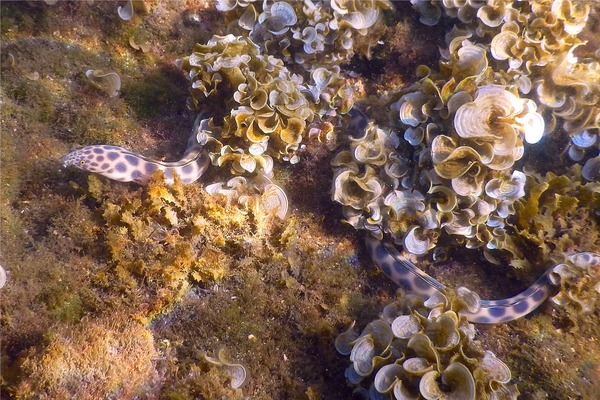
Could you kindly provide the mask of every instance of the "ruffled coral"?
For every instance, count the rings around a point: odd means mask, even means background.
[[[566,1],[520,3],[498,0],[486,4],[477,2],[412,2],[428,24],[434,23],[441,11],[463,23],[446,35],[447,48],[441,49],[443,60],[437,73],[424,66],[417,68],[418,81],[398,95],[392,106],[404,130],[404,139],[413,149],[414,167],[405,168],[404,188],[420,195],[420,209],[413,205],[402,206],[403,223],[384,206],[403,204],[394,192],[398,186],[382,186],[380,197],[387,199],[383,207],[369,196],[368,223],[354,222],[354,226],[378,233],[388,233],[398,243],[402,243],[414,254],[427,254],[444,235],[456,236],[468,248],[484,248],[488,259],[496,262],[500,250],[509,251],[515,265],[528,262],[524,243],[532,239],[526,229],[519,232],[514,226],[514,217],[523,220],[515,203],[526,196],[528,170],[515,170],[515,163],[523,158],[527,145],[535,144],[556,130],[558,120],[573,138],[568,152],[572,158],[585,164],[582,173],[587,180],[597,180],[598,161],[596,156],[598,119],[597,72],[598,62],[589,58],[579,61],[573,52],[582,42],[575,36],[587,19],[589,8]],[[388,160],[406,156],[404,143],[400,142],[387,155]],[[356,164],[346,163],[350,175],[357,171]],[[491,47],[487,48],[480,40],[491,36]],[[361,221],[356,211],[352,211],[353,221]],[[335,176],[342,177],[348,173],[337,170]],[[534,29],[549,29],[543,35]],[[416,219],[407,216],[412,214],[422,216]],[[377,171],[383,167],[371,165]]]
[[[412,212],[407,208],[400,206],[393,208],[399,202],[387,198],[391,193],[400,186],[401,180],[408,173],[407,162],[394,153],[394,149],[397,145],[398,139],[394,134],[385,131],[371,123],[361,134],[361,136],[351,140],[350,150],[346,150],[339,153],[332,162],[336,170],[332,191],[333,199],[344,205],[343,210],[347,222],[358,229],[368,229],[376,235],[382,237],[385,228],[390,225],[388,219],[393,212],[398,221],[400,216]]]
[[[600,302],[600,258],[597,254],[584,253],[573,255],[567,258],[566,263],[562,263],[553,268],[551,278],[555,284],[560,285],[560,290],[557,295],[552,297],[552,301],[562,307],[567,309],[573,319],[581,315],[586,315],[596,310]]]
[[[524,141],[538,142],[544,131],[544,121],[531,100],[520,98],[516,92],[492,83],[495,77],[488,65],[485,49],[471,42],[455,30],[449,47],[448,60],[442,63],[440,73],[435,73],[426,67],[419,67],[417,72],[422,78],[392,105],[405,129],[404,138],[414,149],[416,164],[412,170],[406,163],[399,167],[396,160],[403,159],[396,149],[402,146],[400,141],[390,142],[379,150],[375,150],[379,142],[370,138],[368,144],[354,145],[363,139],[351,139],[353,151],[340,153],[332,164],[347,170],[337,170],[334,185],[334,199],[353,208],[344,208],[347,218],[356,228],[365,228],[379,235],[388,232],[397,243],[402,243],[414,254],[424,255],[434,248],[440,236],[444,234],[461,236],[468,248],[486,247],[490,249],[498,249],[498,240],[505,241],[506,218],[514,214],[513,202],[523,196],[524,175],[520,172],[511,170],[514,163],[524,155]],[[369,190],[366,203],[352,202],[350,198],[337,195],[344,192],[341,181],[351,176],[377,181],[380,191]],[[402,171],[401,175],[391,180],[380,171]],[[415,197],[419,201],[411,200],[407,203],[402,198]],[[370,154],[368,161],[363,154]],[[363,170],[363,165],[371,168]]]
[[[191,55],[180,60],[178,64],[192,82],[192,94],[189,103],[192,108],[197,108],[215,96],[220,87],[230,87],[233,91],[233,97],[225,100],[226,108],[231,110],[230,115],[224,117],[224,121],[220,136],[216,137],[220,147],[219,151],[211,153],[211,158],[216,166],[232,162],[232,173],[254,172],[258,165],[262,167],[263,173],[270,173],[271,157],[296,163],[299,159],[297,154],[307,123],[313,120],[315,114],[309,102],[303,93],[305,89],[300,76],[291,74],[279,59],[261,54],[258,46],[249,39],[229,35],[223,37],[215,36],[205,45],[197,45]]]
[[[285,60],[300,64],[311,71],[318,67],[339,65],[348,62],[356,53],[370,57],[371,49],[378,41],[383,31],[382,11],[391,8],[389,0],[371,0],[293,1],[253,1],[235,2],[228,0],[219,2],[218,9],[228,12],[228,25],[230,32],[247,35],[271,54],[278,53]]]
[[[380,319],[367,324],[360,335],[354,331],[354,324],[337,338],[335,344],[339,353],[350,356],[351,364],[346,370],[346,378],[353,385],[358,385],[356,391],[362,391],[365,398],[373,399],[388,398],[415,398],[436,399],[442,397],[450,399],[470,399],[479,398],[516,399],[519,393],[515,386],[509,384],[511,373],[507,366],[491,352],[483,349],[475,339],[475,327],[456,312],[466,305],[459,293],[453,302],[443,295],[425,302],[420,297],[400,294],[398,299],[384,308]]]

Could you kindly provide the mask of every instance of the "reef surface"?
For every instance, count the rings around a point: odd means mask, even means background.
[[[118,145],[158,159],[176,160],[181,155],[196,115],[186,105],[190,85],[174,62],[192,52],[195,44],[228,33],[224,18],[211,1],[150,1],[127,22],[117,15],[118,2],[1,2],[0,265],[7,271],[7,282],[0,290],[1,398],[44,399],[223,399],[349,399],[353,392],[344,375],[348,360],[334,349],[334,339],[354,321],[362,327],[377,318],[384,305],[394,301],[396,288],[373,266],[355,229],[339,221],[346,218],[339,203],[332,202],[332,161],[340,149],[313,136],[281,159],[290,161],[298,151],[300,161],[276,163],[277,183],[287,193],[290,209],[285,220],[231,203],[227,198],[207,194],[200,183],[166,185],[159,174],[145,188],[62,168],[60,158],[76,146],[103,143]],[[477,326],[476,339],[507,365],[523,399],[593,399],[600,390],[600,309],[557,308],[548,302],[531,316],[503,325]],[[449,21],[425,27],[409,2],[394,2],[384,15],[384,29],[369,58],[358,55],[343,63],[358,97],[370,99],[369,116],[385,122],[388,110],[376,101],[415,82],[419,64],[436,69]],[[450,287],[466,285],[487,299],[514,295],[535,280],[542,268],[495,267],[478,250],[454,249],[447,261],[420,265]],[[562,207],[573,218],[559,222],[561,232],[571,232],[577,242],[570,242],[568,233],[560,243],[581,250],[600,252],[597,219],[588,209],[577,208],[565,197]],[[563,153],[569,138],[546,141],[537,160],[547,160],[547,168],[567,173],[573,164]],[[118,96],[111,97],[85,77],[89,69],[118,72],[122,83]],[[600,6],[591,2],[589,20],[581,35],[588,40],[587,48],[598,48]],[[240,388],[234,386],[230,366],[242,364],[248,376]],[[213,167],[205,180],[218,180],[220,171]]]

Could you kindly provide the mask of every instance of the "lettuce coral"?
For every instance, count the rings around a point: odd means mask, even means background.
[[[336,339],[336,349],[343,355],[349,355],[352,363],[346,370],[345,375],[350,384],[357,386],[356,392],[369,399],[415,399],[419,398],[432,399],[474,399],[491,398],[507,400],[516,399],[519,393],[515,385],[510,385],[511,373],[507,366],[491,352],[484,350],[476,340],[474,327],[462,316],[457,315],[453,309],[458,303],[454,304],[444,296],[424,302],[419,296],[399,294],[397,300],[385,306],[381,318],[367,324],[360,335],[354,331],[354,324]]]
[[[277,54],[287,62],[299,64],[312,71],[319,67],[334,67],[347,62],[356,54],[371,57],[371,48],[375,46],[384,32],[383,11],[391,8],[391,3],[387,0],[337,0],[325,1],[321,0],[289,1],[242,1],[220,0],[217,6],[219,10],[227,12],[228,28],[230,32],[250,37],[256,43],[260,43],[264,51],[274,55]]]
[[[257,163],[266,174],[270,173],[271,157],[296,163],[299,159],[297,153],[302,141],[307,122],[312,121],[315,113],[303,92],[302,78],[289,72],[282,61],[272,56],[263,55],[258,46],[249,39],[228,35],[223,37],[215,36],[205,45],[197,45],[191,55],[178,61],[179,66],[186,74],[192,83],[192,94],[189,103],[194,110],[227,86],[233,93],[231,98],[225,100],[225,109],[232,111],[224,117],[223,128],[217,142],[220,149],[211,153],[214,165],[222,165],[234,160],[232,173],[254,172]]]

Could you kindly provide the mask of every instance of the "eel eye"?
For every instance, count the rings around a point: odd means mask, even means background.
[[[80,160],[79,164],[82,166],[85,165],[85,161],[84,160]]]

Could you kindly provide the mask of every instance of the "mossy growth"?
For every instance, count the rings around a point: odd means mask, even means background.
[[[117,318],[113,317],[94,320],[85,320],[75,325],[67,324],[47,333],[43,344],[30,349],[21,357],[20,366],[23,377],[13,392],[18,399],[74,399],[127,398],[148,392],[158,382],[158,374],[152,362],[157,356],[151,333],[140,324],[123,317]]]
[[[491,330],[479,329],[479,339],[486,345],[493,345],[497,355],[505,361],[513,373],[513,382],[517,384],[521,393],[518,400],[561,399],[594,399],[598,391],[598,380],[600,376],[600,353],[595,339],[590,340],[581,338],[596,338],[600,333],[598,310],[581,319],[576,326],[564,323],[562,312],[558,311],[551,315],[537,315],[530,319],[520,319],[506,325],[499,325]],[[519,337],[519,342],[515,346],[515,337]]]
[[[91,175],[88,179],[87,195],[99,203],[105,226],[102,234],[114,268],[113,273],[94,275],[94,282],[101,286],[106,286],[128,295],[141,291],[149,297],[144,300],[144,307],[133,314],[145,322],[171,305],[181,294],[186,292],[192,282],[210,282],[221,278],[229,273],[232,259],[230,254],[235,254],[242,241],[251,235],[248,216],[237,209],[229,208],[224,200],[210,197],[197,185],[184,186],[177,178],[173,186],[165,186],[163,176],[159,171],[146,189],[136,191],[130,196],[114,196],[105,190],[101,178]]]
[[[199,374],[205,378],[202,362],[204,354],[212,355],[223,346],[227,351],[228,359],[245,366],[249,377],[242,389],[243,393],[257,399],[282,398],[305,398],[308,391],[327,399],[349,398],[351,392],[342,381],[344,365],[340,357],[336,356],[332,343],[339,331],[353,319],[367,320],[376,316],[378,309],[367,297],[371,294],[369,285],[361,287],[355,249],[355,242],[332,235],[314,222],[315,215],[289,218],[282,232],[269,235],[267,241],[257,241],[251,238],[245,241],[233,262],[232,276],[221,284],[202,290],[193,289],[176,304],[169,314],[154,320],[150,327],[158,340],[170,343],[169,356],[166,361],[166,388],[181,395],[183,399],[197,398],[201,393],[211,393],[214,378],[198,379]]]
[[[165,400],[183,400],[206,399],[217,399],[240,400],[245,399],[242,389],[231,389],[228,382],[229,378],[225,372],[217,367],[206,362],[199,362],[201,363],[191,365],[183,371],[180,379],[171,386],[165,389],[161,394]]]
[[[32,2],[16,5],[11,2],[3,2],[0,8],[0,12],[2,16],[2,22],[0,32],[4,35],[10,35],[18,32],[23,33],[35,34],[35,33],[49,28],[49,16],[45,9],[45,5],[39,4]]]
[[[599,232],[600,220],[595,210],[600,209],[600,184],[593,182],[583,182],[580,173],[581,166],[575,165],[564,175],[557,176],[551,172],[541,175],[534,174],[528,181],[527,195],[515,203],[516,214],[514,220],[515,235],[513,239],[515,251],[527,254],[527,258],[513,259],[510,264],[517,267],[530,267],[543,261],[552,260],[556,263],[562,262],[565,254],[569,254],[578,249],[600,249],[600,236]]]

